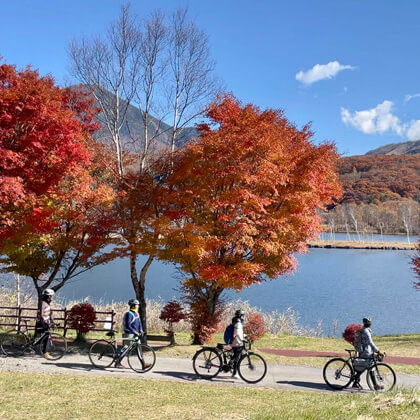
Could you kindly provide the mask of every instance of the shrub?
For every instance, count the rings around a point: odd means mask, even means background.
[[[266,331],[265,325],[263,317],[260,313],[252,312],[247,315],[246,320],[244,327],[244,332],[248,337],[249,339],[253,341],[263,337]]]
[[[67,319],[68,323],[68,327],[77,330],[77,339],[84,341],[84,335],[90,331],[95,326],[95,322],[97,318],[95,309],[88,303],[80,303],[73,306],[68,313]]]
[[[362,329],[364,327],[360,324],[349,324],[345,329],[342,335],[345,340],[351,344],[354,345],[354,341],[355,339],[354,334],[358,331]]]
[[[169,322],[169,328],[164,329],[165,332],[172,337],[174,337],[174,331],[173,324],[177,323],[186,318],[186,315],[183,308],[178,302],[174,300],[167,303],[162,310],[159,318],[164,321]]]

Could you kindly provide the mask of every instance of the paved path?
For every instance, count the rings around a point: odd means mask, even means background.
[[[285,356],[292,357],[327,357],[348,357],[348,353],[321,352],[301,350],[269,349],[258,348],[258,350],[262,352]],[[383,362],[390,363],[398,363],[412,365],[420,365],[420,358],[397,356],[386,356]]]
[[[210,381],[200,379],[194,374],[191,359],[173,358],[157,356],[156,364],[152,371],[144,374],[139,374],[127,369],[110,368],[106,370],[99,370],[92,367],[87,356],[79,354],[69,354],[59,361],[53,362],[48,361],[37,355],[29,355],[19,358],[8,358],[0,355],[0,371],[16,371],[30,373],[62,374],[115,377],[123,377],[137,379],[141,378],[176,381],[186,383],[202,383],[214,385],[252,387],[260,387],[289,390],[300,390],[324,392],[339,392],[329,390],[323,381],[321,368],[275,364],[269,364],[266,377],[256,385],[249,385],[240,380],[235,380],[225,374],[221,374]],[[407,388],[420,388],[420,375],[397,374],[397,385]],[[366,383],[361,382],[366,390],[362,391],[345,390],[340,392],[369,392]]]

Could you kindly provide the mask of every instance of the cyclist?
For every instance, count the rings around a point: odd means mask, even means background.
[[[42,303],[41,310],[38,314],[38,318],[36,322],[35,329],[35,334],[40,335],[45,332],[50,330],[50,328],[54,323],[52,316],[52,311],[50,305],[55,294],[53,289],[48,288],[43,291],[42,296]],[[49,352],[50,340],[45,340],[42,351],[46,359],[51,359]]]
[[[123,321],[123,346],[129,346],[133,338],[142,336],[144,334],[143,329],[138,311],[139,305],[139,301],[136,299],[130,299],[128,302],[129,307],[129,311],[124,314]],[[144,369],[148,368],[151,364],[145,364]],[[121,367],[121,363],[117,363],[116,367]]]
[[[237,372],[237,365],[240,357],[244,348],[244,340],[245,338],[243,329],[243,325],[245,314],[244,310],[236,310],[234,318],[232,318],[232,324],[234,325],[233,340],[231,345],[233,352],[233,369],[232,378],[239,379]]]
[[[371,332],[371,328],[372,322],[370,318],[366,317],[363,320],[363,327],[360,333],[361,347],[362,351],[359,353],[359,357],[365,359],[369,359],[374,357],[374,352],[381,356],[382,354],[379,350],[375,344],[372,339]],[[356,378],[352,386],[356,388],[362,389],[360,382],[360,377],[362,372],[356,374]],[[376,379],[372,373],[372,380],[374,385],[376,389],[384,388],[376,383]]]

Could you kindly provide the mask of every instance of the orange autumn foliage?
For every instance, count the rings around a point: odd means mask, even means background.
[[[181,151],[174,162],[173,169],[166,182],[168,186],[165,196],[168,203],[166,229],[162,230],[166,249],[162,253],[162,258],[177,263],[188,277],[183,283],[183,287],[192,306],[201,305],[205,300],[209,319],[217,312],[220,296],[226,288],[238,290],[268,278],[273,279],[296,268],[296,260],[292,254],[306,250],[306,240],[315,237],[320,228],[320,219],[315,212],[318,207],[330,202],[332,196],[338,197],[340,193],[335,167],[338,155],[334,145],[327,143],[317,146],[311,141],[312,133],[307,125],[300,131],[285,118],[282,111],[274,110],[263,111],[252,105],[243,105],[231,95],[227,95],[208,107],[207,116],[212,123],[200,125],[200,137]],[[196,338],[202,328],[210,325],[195,325]]]

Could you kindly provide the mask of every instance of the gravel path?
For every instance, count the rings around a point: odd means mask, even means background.
[[[70,353],[57,361],[49,361],[35,354],[28,355],[18,358],[0,356],[0,370],[30,373],[80,375],[115,377],[123,377],[137,379],[141,378],[176,381],[188,383],[203,383],[215,385],[254,387],[261,387],[290,390],[300,390],[324,392],[331,392],[324,382],[321,368],[275,364],[269,364],[266,377],[256,385],[249,385],[239,379],[235,380],[221,372],[216,378],[209,381],[200,379],[194,374],[191,359],[173,358],[157,356],[156,364],[152,370],[144,374],[138,374],[127,368],[122,369],[112,368],[101,370],[92,367],[87,355],[76,353]],[[397,385],[406,388],[420,388],[420,375],[397,374]],[[363,379],[362,384],[365,390],[361,391],[344,390],[340,392],[369,392],[366,384]]]

